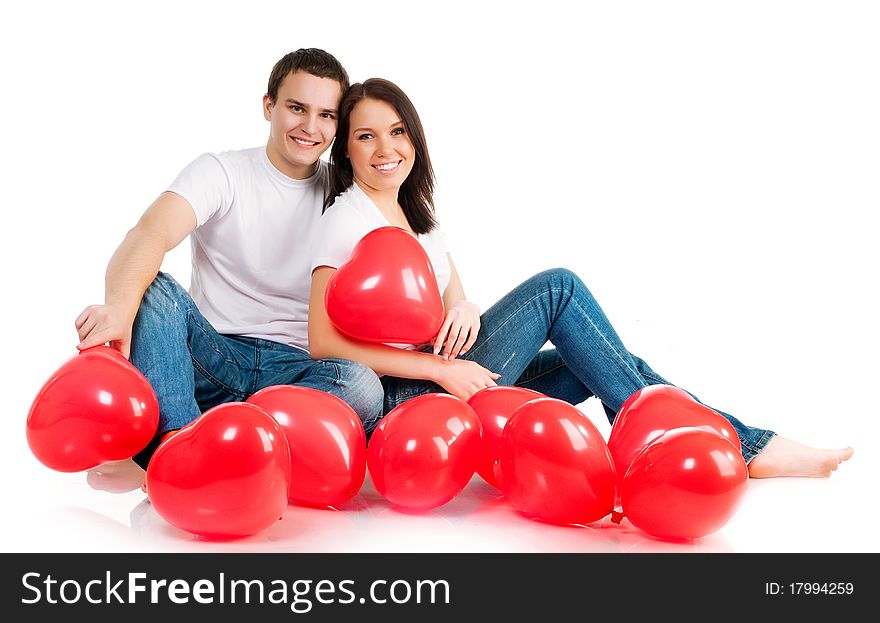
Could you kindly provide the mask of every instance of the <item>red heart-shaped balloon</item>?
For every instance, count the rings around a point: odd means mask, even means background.
[[[531,518],[559,524],[590,524],[612,513],[616,495],[616,477],[613,462],[602,435],[588,417],[571,404],[558,399],[548,397],[530,401],[514,411],[503,430],[498,463],[501,488],[505,498],[516,508]]]
[[[448,394],[430,393],[406,401],[388,413],[374,430],[368,444],[367,464],[375,489],[394,505],[416,510],[426,510],[446,504],[467,485],[475,471],[480,452],[480,422],[473,410],[466,402]]]
[[[339,331],[355,339],[370,342],[418,344],[428,342],[436,336],[444,317],[444,309],[434,270],[427,253],[415,237],[399,227],[385,226],[374,230],[364,236],[354,248],[351,258],[334,273],[328,282],[325,294],[325,305],[330,320]]]
[[[147,491],[151,502],[157,513],[172,525],[191,533],[214,539],[236,538],[254,534],[270,526],[279,519],[286,508],[290,470],[290,453],[286,437],[275,419],[259,406],[242,402],[229,402],[212,408],[160,444],[148,465],[146,476]]]
[[[480,459],[477,468],[477,473],[489,484],[500,489],[496,476],[495,471],[503,429],[514,411],[529,401],[547,396],[539,392],[525,388],[513,386],[492,386],[483,389],[472,395],[468,403],[474,410],[480,420],[482,431],[482,449]]]
[[[339,506],[359,492],[365,478],[366,468],[366,437],[362,423],[354,410],[345,402],[332,394],[308,387],[285,385],[265,387],[251,396],[247,401],[264,409],[279,423],[288,441],[291,455],[291,475],[288,493],[289,502],[314,506]]]
[[[729,521],[743,498],[748,484],[748,469],[740,451],[714,431],[700,428],[684,427],[669,430],[653,440],[635,457],[622,481],[620,493],[624,515],[638,528],[658,538],[675,540],[699,538],[717,531]]]
[[[701,427],[716,433],[731,443],[739,451],[740,441],[737,433],[728,420],[712,409],[696,401],[690,394],[675,386],[660,384],[640,388],[627,399],[618,411],[612,425],[608,440],[608,446],[615,463],[618,477],[622,479],[633,460],[650,442],[669,430],[681,427]]]
[[[155,393],[145,376],[116,350],[107,346],[99,345],[79,352],[62,365],[42,386],[31,405],[26,424],[27,440],[31,451],[41,463],[57,471],[72,472],[87,470],[107,462],[130,458],[144,448],[154,436],[159,423],[159,408]]]

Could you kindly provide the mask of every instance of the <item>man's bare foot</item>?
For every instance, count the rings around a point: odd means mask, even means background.
[[[162,435],[161,440],[160,438],[159,446],[179,431],[181,429],[177,429],[168,431]],[[144,479],[140,487],[143,492],[147,494],[146,473]]]
[[[852,447],[837,449],[824,449],[812,448],[780,436],[776,434],[760,453],[749,462],[748,469],[750,478],[801,477],[827,478],[838,468],[839,464],[849,459],[854,451]]]

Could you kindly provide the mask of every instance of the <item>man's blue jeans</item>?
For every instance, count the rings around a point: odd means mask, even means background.
[[[597,302],[581,279],[569,270],[557,268],[541,272],[522,283],[481,315],[481,329],[475,344],[462,358],[475,361],[491,371],[502,375],[497,384],[522,386],[576,405],[593,396],[599,397],[610,423],[626,399],[640,388],[654,384],[671,384],[648,367],[646,362],[628,351]],[[433,382],[385,376],[380,379],[385,389],[385,413],[407,400],[424,393],[445,391]],[[716,409],[733,425],[740,438],[743,457],[748,462],[758,454],[776,433],[747,426],[732,416]],[[549,340],[556,348],[541,350]]]
[[[244,401],[258,390],[272,385],[285,384],[304,386],[328,392],[347,402],[356,412],[367,430],[371,430],[382,415],[383,389],[376,374],[366,366],[343,359],[313,360],[304,350],[264,339],[219,334],[201,314],[187,291],[169,275],[160,272],[145,292],[133,326],[131,361],[149,380],[158,398],[161,421],[153,442],[133,459],[145,469],[162,433],[183,427],[211,407],[231,401]]]

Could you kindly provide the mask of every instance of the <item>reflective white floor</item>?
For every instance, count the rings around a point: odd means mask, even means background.
[[[720,531],[687,544],[656,540],[625,521],[615,525],[608,517],[587,527],[560,527],[528,519],[512,508],[496,490],[476,475],[462,493],[445,505],[427,512],[409,513],[392,508],[367,479],[359,494],[338,510],[288,506],[280,521],[254,536],[230,541],[208,541],[173,527],[158,515],[139,486],[144,472],[131,461],[110,463],[83,473],[54,472],[27,455],[21,456],[15,470],[7,470],[7,489],[18,501],[4,506],[3,550],[10,552],[551,552],[771,552],[879,552],[880,544],[875,526],[879,508],[873,476],[878,473],[870,452],[858,452],[829,479],[788,479],[750,480],[746,496],[729,522]]]

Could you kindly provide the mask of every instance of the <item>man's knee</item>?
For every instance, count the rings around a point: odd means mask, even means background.
[[[376,373],[368,367],[359,363],[340,359],[335,361],[339,369],[339,379],[340,397],[344,400],[355,410],[365,427],[373,426],[382,414],[384,395],[383,387]]]
[[[143,296],[139,309],[139,314],[156,314],[165,317],[177,310],[186,308],[191,298],[188,292],[170,275],[160,271],[148,287]]]

